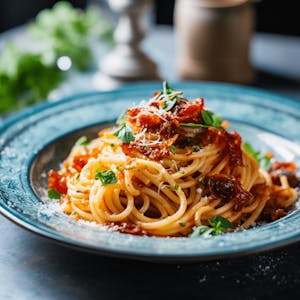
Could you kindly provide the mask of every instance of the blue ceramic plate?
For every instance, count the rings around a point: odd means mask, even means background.
[[[0,128],[0,212],[20,225],[34,232],[66,245],[98,253],[145,260],[166,261],[198,261],[252,253],[285,245],[300,239],[300,210],[296,209],[281,220],[245,231],[232,233],[206,238],[163,238],[134,236],[106,230],[94,224],[74,221],[59,210],[59,205],[54,201],[42,201],[47,189],[46,171],[56,166],[64,159],[75,140],[83,134],[95,136],[100,127],[115,120],[124,109],[141,100],[150,98],[153,91],[162,89],[160,83],[142,83],[109,92],[97,92],[74,96],[55,103],[38,105],[13,116],[5,121]],[[263,151],[270,150],[279,160],[296,161],[300,166],[300,102],[280,96],[254,89],[222,84],[180,82],[172,86],[184,91],[184,95],[188,98],[205,97],[206,106],[230,121],[231,127],[241,133],[244,139],[251,142],[254,147]]]

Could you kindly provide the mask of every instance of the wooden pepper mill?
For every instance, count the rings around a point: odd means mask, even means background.
[[[251,1],[247,0],[176,0],[174,19],[176,31],[178,56],[177,63],[179,74],[183,79],[198,80],[223,81],[248,84],[252,82],[254,78],[254,72],[249,61],[249,47],[254,25],[254,13]]]

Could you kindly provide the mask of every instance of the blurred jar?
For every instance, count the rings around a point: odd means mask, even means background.
[[[202,80],[223,81],[241,83],[249,83],[253,81],[254,73],[249,61],[249,49],[250,41],[254,26],[254,11],[251,1],[247,0],[176,0],[174,19],[177,36],[177,63],[180,76],[185,79],[196,80]]]

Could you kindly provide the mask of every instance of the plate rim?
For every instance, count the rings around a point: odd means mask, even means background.
[[[300,240],[300,234],[296,233],[282,239],[270,242],[264,245],[243,246],[238,249],[233,249],[225,251],[220,249],[211,254],[207,253],[203,254],[186,254],[154,253],[150,255],[146,253],[135,250],[116,250],[115,248],[103,247],[100,245],[92,245],[87,242],[70,238],[70,237],[58,233],[55,229],[49,228],[42,224],[37,224],[29,220],[24,220],[21,213],[15,211],[5,206],[0,202],[0,213],[4,216],[18,225],[34,233],[63,245],[82,250],[95,253],[126,258],[156,261],[201,261],[219,259],[229,257],[245,255],[267,251],[271,249],[276,249]],[[47,102],[35,105],[13,115],[4,120],[0,125],[0,135],[7,130],[11,126],[21,120],[52,107],[66,103],[70,101],[79,100],[84,97],[99,95],[105,95],[126,92],[142,87],[148,88],[156,85],[160,82],[143,82],[139,83],[133,83],[115,90],[109,91],[95,91],[75,94],[54,102]],[[191,86],[195,87],[206,86],[214,86],[237,89],[243,93],[257,93],[272,98],[272,101],[278,101],[282,100],[292,103],[300,112],[300,102],[299,100],[274,93],[261,89],[233,84],[210,82],[202,82],[178,81],[171,84],[187,85],[187,89]]]
[[[218,260],[229,258],[234,258],[266,252],[270,250],[276,250],[285,246],[287,246],[300,241],[300,235],[296,234],[283,240],[271,242],[265,245],[259,246],[246,247],[246,249],[240,248],[237,250],[220,251],[212,254],[190,255],[163,253],[155,253],[151,254],[140,252],[116,250],[115,248],[101,247],[96,247],[90,246],[86,243],[76,240],[69,239],[67,236],[55,235],[56,231],[52,230],[49,233],[45,226],[35,226],[19,218],[14,214],[7,211],[0,204],[0,213],[10,221],[22,228],[45,239],[65,247],[94,254],[103,255],[112,257],[130,259],[153,262],[183,263],[190,262],[196,262]],[[42,231],[39,227],[46,229]]]

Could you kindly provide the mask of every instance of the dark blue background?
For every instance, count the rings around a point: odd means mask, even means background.
[[[292,0],[279,1],[271,0],[264,0],[260,1],[255,1],[256,17],[256,27],[258,32],[268,32],[300,36],[299,16],[298,1]],[[0,32],[21,24],[30,20],[42,9],[48,7],[52,7],[56,0],[27,0],[23,1],[17,0],[0,0]],[[173,10],[175,0],[155,0],[155,19],[158,24],[172,24]],[[70,2],[79,7],[85,7],[87,3],[105,2],[105,0],[71,0]]]

